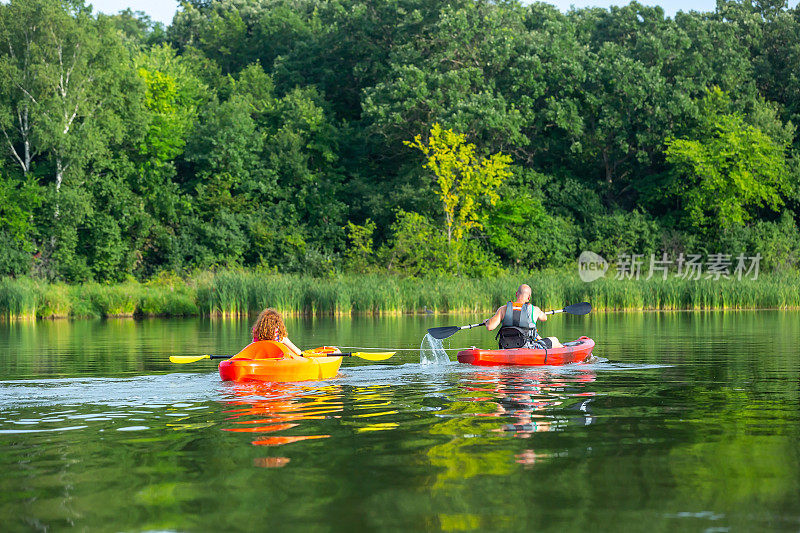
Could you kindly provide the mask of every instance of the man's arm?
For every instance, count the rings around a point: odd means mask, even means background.
[[[532,315],[534,319],[534,321],[547,321],[548,317],[541,309],[536,306],[533,306],[532,311]]]
[[[492,317],[484,321],[485,325],[486,323],[487,330],[491,331],[495,329],[502,321],[504,317],[505,313],[505,306],[501,306]]]

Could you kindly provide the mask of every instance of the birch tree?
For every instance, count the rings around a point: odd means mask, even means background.
[[[51,179],[57,196],[67,175],[103,152],[110,141],[122,134],[120,122],[114,119],[116,105],[121,96],[118,80],[119,69],[127,63],[126,51],[118,35],[107,19],[95,20],[81,1],[37,0],[14,0],[0,9],[0,124],[7,152],[24,174],[30,173],[37,159],[47,159]],[[53,215],[58,218],[58,202]]]

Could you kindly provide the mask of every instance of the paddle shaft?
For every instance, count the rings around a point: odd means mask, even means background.
[[[346,357],[350,356],[371,361],[382,361],[388,359],[397,352],[326,352],[315,350],[309,350],[302,353],[305,358],[332,357]],[[170,362],[180,364],[192,363],[207,359],[211,360],[226,359],[230,359],[235,356],[229,355],[206,355],[197,356],[170,356]]]
[[[321,355],[303,354],[304,357],[335,357],[354,356],[358,357],[361,352],[337,352],[335,353],[319,353]],[[208,355],[208,359],[229,359],[233,357],[232,355]]]

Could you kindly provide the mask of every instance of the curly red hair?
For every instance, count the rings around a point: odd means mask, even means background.
[[[260,313],[253,327],[253,341],[259,341],[264,340],[279,341],[288,336],[285,325],[281,316],[277,311],[271,308],[267,308]]]

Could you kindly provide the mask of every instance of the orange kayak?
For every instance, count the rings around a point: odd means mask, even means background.
[[[224,381],[262,381],[277,382],[316,381],[330,379],[336,376],[342,361],[342,357],[304,357],[296,355],[282,343],[270,341],[258,341],[250,344],[237,354],[229,359],[222,361],[219,366],[220,377]],[[332,353],[336,349],[328,347],[311,350],[320,353]]]
[[[517,349],[483,350],[475,348],[460,351],[457,355],[458,362],[482,366],[512,365],[527,366],[559,365],[584,362],[591,356],[595,343],[591,338],[583,336],[574,341],[565,343],[563,347],[548,349],[529,349],[521,348]]]

